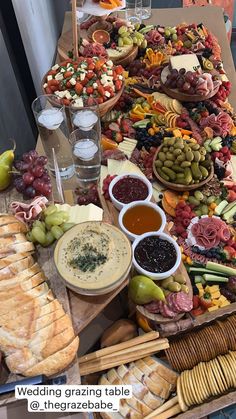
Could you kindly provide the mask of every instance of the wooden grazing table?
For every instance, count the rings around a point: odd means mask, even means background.
[[[170,9],[158,9],[152,10],[152,17],[144,22],[148,24],[152,23],[173,26],[182,22],[186,22],[190,24],[194,22],[198,23],[203,22],[217,37],[222,50],[222,57],[224,64],[224,68],[228,77],[232,84],[232,91],[230,97],[230,102],[236,109],[236,77],[234,65],[225,29],[223,18],[222,9],[214,6],[208,6],[203,8],[202,7]],[[76,333],[81,332],[115,297],[127,284],[128,278],[118,289],[104,296],[94,297],[87,297],[76,294],[68,290],[71,312]],[[177,417],[182,419],[189,418],[199,419],[217,410],[221,409],[234,403],[236,399],[236,391],[217,399],[210,403],[206,403],[187,412]],[[65,192],[74,190],[76,186],[76,178],[71,179],[63,182],[63,187]],[[67,32],[71,27],[71,12],[66,12],[62,33]],[[40,138],[37,145],[38,151],[42,150],[42,146]],[[11,200],[11,193],[9,193],[8,202]],[[59,57],[57,57],[56,62],[59,62]]]
[[[217,36],[222,49],[222,56],[225,70],[232,84],[232,92],[230,98],[232,104],[236,109],[236,78],[234,65],[227,37],[221,8],[213,6],[203,7],[168,9],[153,9],[151,18],[145,21],[146,25],[152,23],[166,25],[175,25],[181,22],[193,23],[194,22],[198,23],[202,22]],[[78,295],[68,289],[68,292],[74,326],[77,333],[81,332],[120,292],[127,284],[126,280],[119,288],[104,296],[89,297]],[[62,33],[68,32],[71,28],[71,12],[66,12],[63,26]],[[63,187],[65,190],[74,190],[76,186],[76,178],[71,179],[63,182]],[[41,142],[39,138],[37,149],[43,151]],[[59,58],[57,55],[56,62],[59,62]]]

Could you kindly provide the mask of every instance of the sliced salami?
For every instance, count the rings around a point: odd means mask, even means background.
[[[147,310],[151,313],[156,314],[154,313],[159,313],[160,311],[160,301],[153,301],[149,303],[144,305],[144,308]]]
[[[163,317],[173,318],[176,317],[177,313],[174,311],[172,311],[168,305],[169,304],[163,303],[165,302],[160,302],[160,313],[161,313]]]

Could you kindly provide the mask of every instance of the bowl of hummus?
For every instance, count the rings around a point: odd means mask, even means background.
[[[108,293],[120,285],[126,278],[130,270],[132,263],[132,251],[130,243],[124,233],[112,225],[98,221],[80,223],[69,230],[58,240],[54,253],[54,262],[60,275],[67,287],[80,294],[87,295],[100,295]]]

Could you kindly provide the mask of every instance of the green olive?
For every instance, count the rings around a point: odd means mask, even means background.
[[[181,285],[177,282],[173,281],[175,282],[170,282],[168,286],[168,290],[172,292],[177,292],[181,291]]]

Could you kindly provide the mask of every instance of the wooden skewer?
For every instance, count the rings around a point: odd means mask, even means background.
[[[175,397],[171,399],[162,405],[146,416],[145,415],[145,419],[150,419],[157,416],[158,415],[163,412],[168,411],[168,409],[178,404],[178,398],[176,395]],[[159,415],[158,417],[159,418]]]
[[[78,359],[79,363],[80,364],[93,360],[95,360],[101,357],[109,354],[113,354],[118,351],[146,342],[155,340],[159,337],[159,333],[155,331],[153,331],[145,334],[141,336],[139,336],[125,342],[110,346],[94,352],[83,356]]]
[[[76,0],[72,0],[72,28],[73,44],[74,56],[75,60],[78,60],[79,53],[78,52],[78,35],[77,22],[77,18],[76,14],[77,4]]]
[[[82,376],[96,372],[103,371],[111,368],[137,360],[147,356],[152,355],[161,350],[166,349],[170,346],[167,342],[159,345],[155,344],[152,348],[144,349],[140,351],[127,355],[119,356],[111,355],[110,359],[103,360],[102,358],[96,362],[96,365],[91,366],[89,362],[88,363],[84,363],[80,365],[80,375]]]

